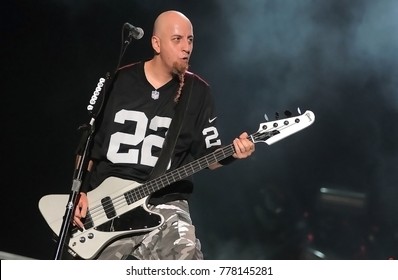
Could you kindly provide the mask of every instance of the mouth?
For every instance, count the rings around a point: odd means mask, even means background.
[[[181,58],[178,63],[183,67],[186,68],[189,63],[189,58],[187,57],[183,57],[185,58]]]

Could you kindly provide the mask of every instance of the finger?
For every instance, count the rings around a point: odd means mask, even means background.
[[[238,139],[235,139],[234,143],[235,145],[235,151],[236,157],[242,159],[247,157],[248,155],[246,149],[246,148],[242,142]]]
[[[73,221],[73,225],[75,226],[82,227],[81,219],[82,215],[81,213],[81,209],[78,204],[77,206],[74,213]]]
[[[248,142],[249,149],[252,153],[255,149],[255,146],[253,142],[249,141]]]
[[[244,153],[248,152],[252,150],[252,145],[250,144],[252,144],[249,140],[245,139],[246,140],[240,140],[241,148],[241,152]]]
[[[253,147],[254,147],[252,143],[253,142],[248,141],[250,140],[245,140],[243,144],[244,144],[246,151],[252,151]]]
[[[245,152],[245,148],[241,141],[237,138],[234,140],[235,152],[239,155]]]
[[[243,140],[243,139],[247,139],[248,137],[248,136],[247,132],[244,132],[238,137]]]
[[[81,207],[80,205],[80,216],[83,218],[85,218],[87,213],[87,205],[85,203],[82,203]]]
[[[74,218],[73,224],[78,227],[81,228],[83,228],[83,224],[80,219],[81,218],[75,217]]]

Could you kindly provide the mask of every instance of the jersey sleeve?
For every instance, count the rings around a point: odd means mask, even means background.
[[[206,84],[203,83],[200,85],[202,88],[200,95],[201,95],[201,101],[199,104],[201,105],[195,127],[195,132],[193,141],[192,146],[191,155],[196,159],[212,152],[218,148],[222,145],[218,129],[217,128],[217,118],[213,96],[212,96],[210,87]]]

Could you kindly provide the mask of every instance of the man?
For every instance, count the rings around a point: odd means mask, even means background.
[[[106,104],[95,133],[88,173],[84,181],[81,194],[74,215],[74,224],[83,229],[83,218],[87,215],[88,203],[86,192],[97,187],[110,175],[139,182],[145,182],[156,163],[165,137],[178,104],[183,101],[190,89],[183,86],[193,80],[193,84],[190,94],[189,109],[185,114],[182,127],[168,170],[173,170],[220,148],[221,144],[216,126],[213,102],[208,84],[196,75],[187,72],[189,60],[193,47],[193,28],[189,19],[178,11],[166,11],[159,15],[154,24],[153,33],[151,40],[154,55],[152,59],[123,67],[119,71],[112,90]],[[196,237],[189,212],[188,200],[193,188],[193,182],[187,177],[151,194],[148,203],[148,209],[165,217],[163,225],[148,232],[138,233],[133,236],[128,236],[107,245],[96,258],[101,259],[203,259],[200,242]],[[232,160],[247,158],[254,150],[254,145],[248,138],[247,133],[243,133],[233,141],[234,155],[224,161],[210,164],[209,169],[215,169]],[[133,217],[132,221],[146,219],[139,214]],[[116,224],[127,222],[114,221],[108,230],[113,230]]]

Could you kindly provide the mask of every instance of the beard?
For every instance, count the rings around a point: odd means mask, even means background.
[[[188,62],[184,63],[182,63],[174,62],[173,65],[173,73],[179,76],[184,75],[186,71],[187,71],[189,67]]]

